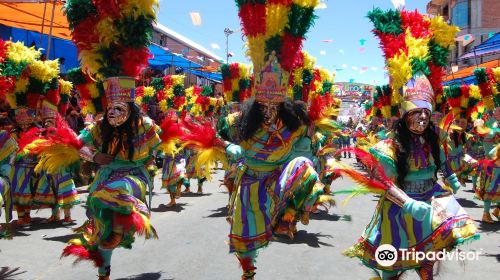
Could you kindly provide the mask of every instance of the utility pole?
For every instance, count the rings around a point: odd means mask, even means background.
[[[234,33],[234,31],[228,28],[225,28],[224,31],[224,33],[226,37],[226,64],[230,63],[229,62],[229,40],[228,40],[230,35]]]

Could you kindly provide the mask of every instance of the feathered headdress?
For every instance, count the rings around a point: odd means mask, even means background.
[[[254,90],[256,99],[262,102],[282,102],[286,95],[290,74],[297,64],[305,35],[315,20],[314,8],[319,4],[319,0],[289,0],[285,1],[269,0],[236,0],[243,31],[248,40],[248,54],[253,63],[254,71]]]
[[[373,32],[380,40],[380,45],[384,54],[390,78],[390,84],[393,95],[398,94],[405,84],[419,73],[423,73],[429,81],[435,95],[441,94],[443,90],[441,83],[447,63],[447,58],[450,47],[454,44],[454,39],[456,34],[459,30],[457,27],[448,25],[442,17],[435,17],[431,18],[425,15],[421,15],[418,11],[394,10],[389,10],[385,12],[378,8],[376,8],[368,14],[369,19],[374,23],[375,28]],[[405,105],[404,99],[401,104]],[[404,107],[402,111],[407,111]]]
[[[148,64],[149,52],[147,48],[152,37],[153,28],[152,23],[156,19],[155,8],[159,6],[157,0],[126,0],[120,1],[98,0],[67,0],[65,10],[73,40],[77,47],[82,66],[99,79],[103,80],[110,77],[123,76],[136,77]]]
[[[57,60],[49,60],[43,61],[39,60],[41,55],[40,51],[27,47],[21,42],[14,43],[10,41],[1,41],[0,46],[0,71],[2,88],[0,92],[7,101],[12,109],[15,109],[17,123],[32,123],[34,111],[39,108],[41,100],[49,96],[56,99],[59,99],[59,65]]]
[[[107,101],[104,97],[104,87],[102,82],[96,80],[88,75],[88,73],[81,72],[81,68],[76,68],[68,70],[67,75],[68,79],[72,82],[75,88],[80,94],[80,106],[82,109],[82,113],[85,115],[91,114],[95,116],[99,113],[103,113],[107,105]]]
[[[146,111],[147,113],[148,107],[152,101],[155,101],[156,97],[156,92],[154,88],[150,86],[141,86],[137,88],[136,87],[135,98],[135,103],[139,105],[145,113]]]
[[[126,0],[120,1],[98,0],[67,0],[65,7],[65,11],[71,31],[73,40],[77,47],[82,67],[92,75],[104,82],[104,87],[108,101],[117,101],[130,102],[135,100],[135,82],[132,78],[139,75],[142,70],[148,65],[149,52],[148,48],[153,30],[152,24],[156,17],[154,8],[159,6],[157,0]]]
[[[240,63],[233,63],[231,64],[223,64],[220,68],[222,76],[223,82],[223,87],[224,97],[227,103],[235,102],[238,103],[242,103],[251,96],[252,84],[252,78],[250,74],[251,66]]]
[[[157,94],[156,96],[160,109],[163,113],[167,113],[170,109],[179,110],[179,106],[185,103],[184,88],[184,83],[185,75],[168,75],[161,78],[154,78],[151,83],[151,86],[156,90]]]
[[[196,117],[210,117],[221,108],[222,108],[224,103],[222,97],[214,97],[212,88],[205,86],[199,94],[189,100],[194,101],[194,103],[188,105],[189,111],[190,114]]]
[[[500,68],[478,68],[474,70],[474,74],[478,82],[479,87],[483,102],[487,109],[492,110],[497,107],[500,107]]]

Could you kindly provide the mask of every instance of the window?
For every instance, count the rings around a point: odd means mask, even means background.
[[[452,16],[452,24],[456,25],[459,27],[465,27],[469,26],[469,7],[468,0],[457,0],[457,1],[456,5],[452,8],[451,12]]]

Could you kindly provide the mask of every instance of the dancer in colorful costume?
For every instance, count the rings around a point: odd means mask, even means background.
[[[370,149],[370,153],[361,153],[364,163],[374,169],[373,177],[367,177],[346,166],[337,168],[340,173],[349,176],[364,186],[351,192],[354,195],[370,192],[379,193],[381,197],[371,221],[366,227],[358,243],[345,252],[347,256],[359,258],[367,266],[372,269],[384,279],[398,279],[401,273],[410,269],[415,269],[421,279],[433,279],[433,261],[426,259],[420,262],[411,258],[402,258],[402,253],[396,253],[396,262],[388,267],[378,263],[375,256],[378,246],[386,244],[392,245],[396,250],[405,249],[426,253],[450,250],[467,241],[479,238],[475,224],[455,199],[451,191],[439,184],[437,174],[440,169],[455,192],[461,185],[456,175],[448,168],[443,150],[439,147],[444,139],[440,138],[440,133],[430,121],[436,89],[423,72],[429,73],[432,80],[433,68],[437,60],[428,50],[426,42],[433,44],[439,43],[445,58],[447,49],[452,43],[458,29],[447,25],[440,16],[432,19],[415,12],[392,10],[386,12],[376,9],[368,14],[376,28],[374,32],[380,38],[382,47],[386,53],[387,64],[391,78],[392,95],[402,93],[401,118],[395,123],[394,138],[382,141]],[[411,58],[416,61],[422,59],[427,65],[412,63],[415,68],[400,68],[404,65],[410,65]],[[396,44],[406,47],[396,51],[391,47]],[[419,39],[422,43],[417,46],[407,44]],[[423,71],[415,65],[419,65],[430,71]]]
[[[217,124],[217,132],[222,139],[229,142],[237,144],[240,142],[238,138],[238,129],[235,122],[240,114],[240,108],[243,103],[251,97],[252,84],[251,67],[248,65],[236,62],[231,64],[223,64],[220,68],[223,80],[223,87],[224,99],[227,105],[226,106],[225,114],[220,117]],[[234,189],[234,181],[236,177],[237,164],[233,162],[225,172],[223,182],[228,190],[229,198],[230,198]]]
[[[31,127],[36,127],[35,118],[35,112],[42,97],[49,91],[58,89],[58,62],[54,60],[40,61],[41,53],[33,48],[25,47],[22,42],[12,43],[14,42],[0,40],[1,67],[0,72],[0,78],[3,82],[1,88],[2,98],[5,98],[15,113],[16,128],[12,132],[12,136],[18,143],[19,148],[25,144],[19,144],[26,140],[22,135],[28,131]],[[30,224],[31,220],[30,212],[32,205],[32,196],[36,183],[36,175],[34,170],[37,160],[36,156],[25,154],[19,151],[10,174],[10,181],[14,200],[14,204],[18,217],[17,225],[24,226]]]
[[[293,70],[301,49],[302,41],[314,18],[314,8],[320,1],[309,1],[296,0],[285,2],[263,1],[256,3],[249,1],[237,1],[244,34],[248,40],[249,53],[252,59],[254,70],[254,97],[245,103],[235,122],[237,124],[239,144],[225,143],[216,138],[213,128],[201,125],[187,128],[194,134],[188,137],[189,142],[203,141],[205,150],[200,150],[197,167],[202,165],[205,155],[224,148],[230,163],[238,163],[236,179],[234,183],[235,188],[230,202],[228,220],[231,226],[229,237],[229,250],[237,256],[243,271],[242,279],[253,279],[256,270],[255,261],[258,249],[267,246],[275,234],[283,234],[291,237],[295,234],[297,220],[308,225],[310,212],[316,204],[332,202],[331,196],[324,195],[324,186],[313,166],[313,155],[311,138],[314,131],[304,103],[295,103],[287,96],[290,74]],[[212,135],[210,140],[197,138]],[[215,165],[205,163],[207,169]],[[292,21],[298,17],[301,21]]]
[[[475,70],[475,74],[482,97],[483,108],[480,107],[475,110],[478,114],[488,118],[485,123],[481,120],[480,124],[476,129],[479,135],[482,137],[485,157],[480,165],[479,186],[476,190],[476,197],[484,202],[484,209],[482,221],[488,223],[494,223],[490,213],[492,203],[496,203],[496,206],[492,213],[498,220],[500,216],[500,129],[498,125],[500,122],[500,67],[492,69],[479,68]]]
[[[445,88],[446,101],[449,106],[449,113],[452,117],[448,116],[445,118],[455,120],[455,125],[449,128],[449,136],[447,156],[447,161],[449,162],[451,170],[458,176],[463,185],[467,176],[467,171],[468,167],[465,161],[467,152],[466,147],[468,142],[468,136],[466,132],[468,124],[469,117],[467,113],[470,112],[469,107],[471,108],[476,104],[469,106],[470,93],[471,95],[475,92],[479,95],[479,91],[477,86],[473,86],[474,91],[467,85],[452,85]]]
[[[186,111],[184,119],[185,122],[193,122],[198,123],[202,120],[207,121],[210,126],[214,126],[216,122],[214,119],[214,113],[220,110],[223,104],[222,98],[213,97],[213,90],[209,87],[200,87],[194,86],[186,89]],[[184,150],[184,154],[186,162],[186,177],[188,181],[188,185],[186,187],[185,193],[191,193],[189,179],[197,179],[197,193],[199,194],[203,193],[202,187],[204,182],[210,177],[209,170],[203,166],[200,168],[196,167],[197,158],[200,156],[197,150],[186,147]]]
[[[51,175],[44,171],[40,173],[33,199],[33,204],[38,208],[52,208],[52,215],[45,221],[49,223],[59,221],[60,217],[60,209],[64,214],[63,224],[67,225],[72,223],[71,214],[71,208],[80,203],[78,193],[70,171],[69,169],[64,169],[60,173]],[[48,94],[47,98],[43,100],[40,114],[44,130],[41,131],[42,138],[48,134],[53,133],[53,128],[55,128],[58,122],[64,122],[58,112],[58,107],[53,103],[58,103],[56,99],[48,97],[60,93],[56,91]]]
[[[13,140],[8,132],[4,130],[0,130],[0,218],[2,213],[2,207],[5,207],[5,221],[8,226],[12,218],[12,207],[13,209],[12,192],[9,177],[12,167],[12,163],[16,154],[17,146],[16,142]],[[0,223],[0,239],[9,236],[7,227],[4,231]]]
[[[147,238],[157,237],[154,229],[150,224],[150,212],[146,203],[146,193],[149,188],[149,204],[151,200],[152,180],[146,167],[154,162],[155,151],[160,142],[157,127],[152,120],[140,113],[140,109],[135,102],[135,78],[147,66],[149,55],[148,46],[153,30],[152,23],[156,17],[154,8],[158,6],[158,1],[141,2],[133,0],[121,1],[119,5],[105,1],[66,1],[65,9],[74,42],[77,46],[82,66],[95,80],[103,82],[104,97],[101,91],[89,91],[82,93],[84,112],[90,111],[95,116],[99,107],[105,109],[103,118],[97,120],[96,124],[88,126],[79,137],[85,146],[80,149],[81,156],[86,160],[95,162],[100,165],[95,178],[91,184],[87,203],[89,220],[80,229],[82,236],[78,239],[71,240],[69,245],[64,249],[63,256],[75,255],[80,259],[91,259],[98,268],[99,279],[109,279],[111,268],[111,256],[114,249],[118,247],[131,248],[136,235],[143,235]]]
[[[166,188],[170,197],[170,201],[166,207],[172,207],[176,205],[176,198],[180,195],[181,185],[187,186],[189,182],[185,175],[185,160],[182,155],[182,149],[179,147],[177,134],[180,133],[179,113],[177,110],[180,104],[179,100],[184,96],[184,85],[185,75],[168,75],[161,78],[154,78],[151,84],[157,93],[156,95],[160,110],[166,116],[161,124],[162,132],[161,136],[162,142],[160,149],[164,158],[162,172],[162,188]]]

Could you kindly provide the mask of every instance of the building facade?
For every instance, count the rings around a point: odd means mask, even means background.
[[[153,34],[152,43],[164,48],[174,55],[180,56],[194,63],[192,65],[172,66],[165,69],[165,74],[169,74],[182,73],[186,75],[186,86],[196,85],[201,86],[209,86],[215,83],[221,83],[192,73],[188,70],[201,70],[213,72],[218,70],[221,65],[222,59],[204,47],[200,45],[180,34],[161,24],[157,23],[154,26],[154,32]],[[193,66],[194,64],[202,65],[201,69]]]
[[[459,27],[461,30],[456,39],[455,46],[450,55],[450,66],[459,66],[453,67],[455,71],[467,67],[477,65],[500,58],[499,54],[481,56],[465,59],[459,58],[463,55],[469,52],[474,51],[474,47],[482,43],[495,34],[500,31],[500,0],[431,0],[427,5],[427,12],[432,15],[438,15],[442,16],[449,22]]]

